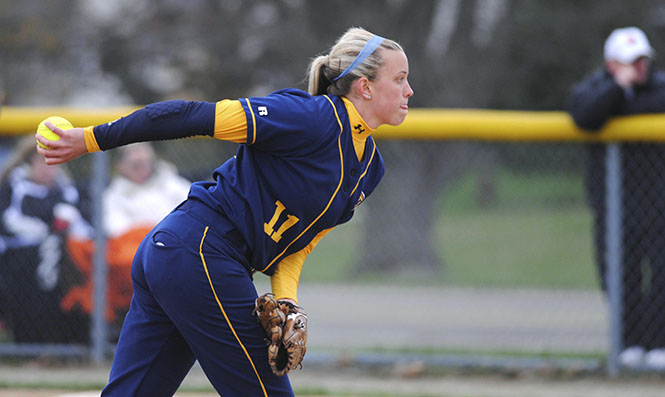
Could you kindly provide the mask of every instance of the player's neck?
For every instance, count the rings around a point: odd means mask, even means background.
[[[377,128],[381,123],[374,117],[374,113],[371,108],[370,101],[367,100],[358,96],[355,97],[352,95],[345,97],[353,104],[361,118],[362,118],[367,125],[369,127],[373,130]]]

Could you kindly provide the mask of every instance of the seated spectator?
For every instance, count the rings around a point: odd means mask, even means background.
[[[20,141],[0,174],[0,304],[13,340],[17,343],[85,343],[88,338],[88,316],[79,311],[63,312],[58,303],[71,287],[80,281],[81,275],[73,265],[64,247],[64,241],[67,236],[74,235],[80,238],[89,238],[92,230],[77,209],[79,193],[61,166],[47,166],[42,157],[36,153],[33,136]]]
[[[115,164],[116,172],[104,194],[103,201],[103,213],[104,227],[107,238],[107,261],[109,266],[108,307],[106,315],[108,320],[113,322],[123,317],[131,301],[132,292],[130,271],[134,254],[144,236],[167,214],[185,200],[191,183],[180,176],[173,165],[156,158],[153,148],[149,143],[138,143],[121,148]],[[86,284],[71,292],[63,303],[68,309],[80,305],[87,313],[92,310],[91,294],[92,288],[92,255],[94,248],[90,242],[72,240],[69,245],[77,264],[88,277]]]
[[[190,182],[178,175],[177,171],[173,165],[156,159],[154,151],[149,143],[138,143],[120,148],[116,165],[117,173],[111,182],[104,195],[104,219],[105,231],[110,238],[115,238],[135,228],[152,228],[167,214],[186,198],[190,186]]]

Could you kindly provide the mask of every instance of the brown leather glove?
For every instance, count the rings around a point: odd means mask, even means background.
[[[273,372],[280,377],[299,366],[302,367],[302,361],[306,352],[307,332],[307,316],[302,308],[285,301],[276,301],[273,294],[268,293],[256,298],[254,313],[257,317],[266,334],[266,340],[268,347],[268,361]]]

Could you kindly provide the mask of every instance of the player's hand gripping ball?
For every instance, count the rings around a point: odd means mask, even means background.
[[[273,294],[268,293],[258,297],[255,302],[254,313],[265,332],[268,349],[268,359],[272,372],[280,377],[299,366],[302,367],[302,361],[306,352],[307,332],[307,316],[302,308],[285,301],[276,301]]]
[[[73,128],[73,125],[69,121],[62,117],[56,116],[50,116],[42,121],[38,126],[37,130],[37,134],[42,136],[50,141],[56,141],[60,139],[60,137],[52,131],[45,124],[46,121],[51,122],[54,126],[63,130],[67,130]],[[38,145],[46,149],[51,149],[48,147],[43,145],[41,142],[37,141]]]

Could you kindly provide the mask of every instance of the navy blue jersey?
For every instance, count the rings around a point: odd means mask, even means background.
[[[306,247],[318,233],[350,220],[356,207],[374,190],[384,173],[384,163],[372,137],[367,132],[368,128],[356,113],[350,116],[343,98],[333,96],[312,96],[300,90],[287,89],[262,97],[240,99],[247,121],[247,142],[239,146],[237,154],[213,172],[213,182],[195,182],[189,196],[202,201],[212,208],[222,210],[235,225],[251,249],[250,266],[271,276],[281,259]],[[366,134],[367,139],[361,161],[354,148],[353,134]]]

